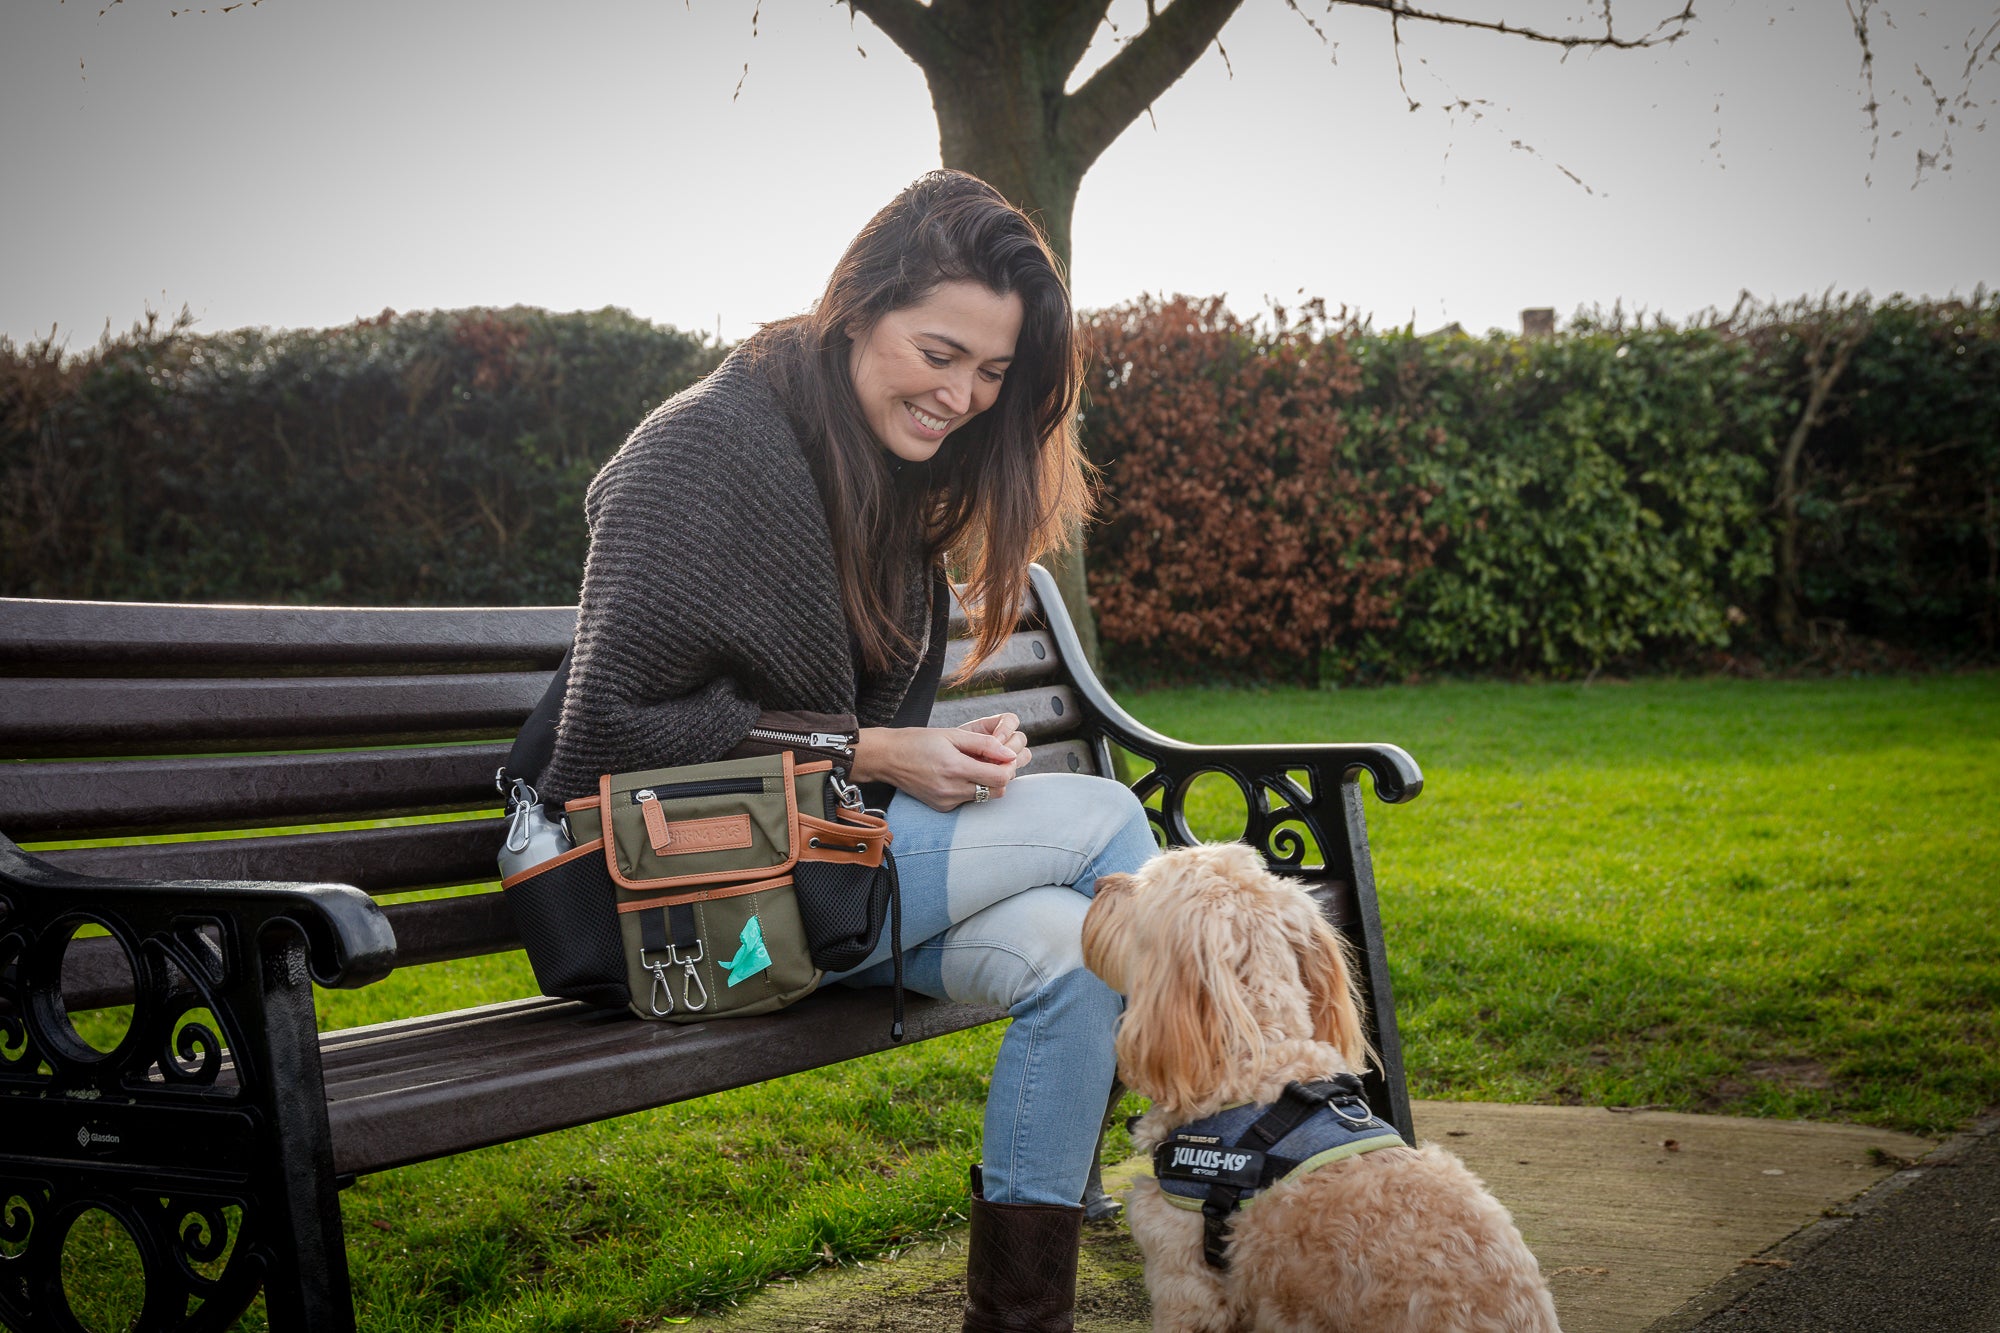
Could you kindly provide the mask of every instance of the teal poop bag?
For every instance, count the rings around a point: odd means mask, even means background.
[[[772,961],[764,942],[759,918],[753,914],[744,926],[740,935],[738,951],[732,959],[722,960],[721,965],[729,968],[727,985],[732,986],[772,966]]]

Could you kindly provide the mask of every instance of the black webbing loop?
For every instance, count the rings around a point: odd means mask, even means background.
[[[639,913],[640,930],[643,950],[648,953],[657,952],[664,955],[672,943],[667,933],[666,921],[667,913],[665,909],[643,911]]]
[[[669,928],[675,948],[684,953],[696,947],[700,941],[697,917],[692,905],[683,903],[669,906],[666,910]]]
[[[1203,1256],[1208,1265],[1216,1270],[1226,1270],[1228,1266],[1227,1250],[1229,1222],[1238,1205],[1240,1190],[1234,1186],[1218,1184],[1210,1187],[1202,1207],[1204,1222]]]

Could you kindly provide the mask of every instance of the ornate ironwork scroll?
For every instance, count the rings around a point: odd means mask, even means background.
[[[55,870],[0,839],[0,1123],[0,1323],[17,1330],[80,1330],[73,1304],[94,1294],[65,1290],[64,1252],[79,1221],[98,1211],[117,1221],[136,1247],[143,1286],[138,1333],[225,1329],[266,1285],[273,1328],[342,1329],[352,1326],[313,1015],[310,982],[386,971],[394,940],[366,897],[348,889],[250,884],[147,884],[92,879]],[[72,1007],[131,1006],[129,1026],[104,1050],[86,1041],[72,1021]]]

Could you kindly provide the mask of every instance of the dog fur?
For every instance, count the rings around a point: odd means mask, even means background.
[[[1127,1206],[1131,1229],[1143,1253],[1156,1333],[1236,1333],[1247,1329],[1304,1333],[1558,1333],[1557,1315],[1538,1266],[1506,1211],[1454,1154],[1428,1145],[1382,1149],[1333,1163],[1271,1188],[1234,1216],[1226,1273],[1209,1268],[1202,1256],[1202,1216],[1169,1203],[1150,1174],[1135,1183]],[[1085,964],[1129,1001],[1116,1042],[1121,1078],[1153,1103],[1135,1130],[1134,1145],[1148,1154],[1174,1128],[1242,1102],[1274,1102],[1287,1083],[1364,1070],[1371,1057],[1363,1036],[1360,997],[1343,943],[1302,888],[1271,873],[1249,846],[1226,844],[1169,850],[1133,874],[1101,877],[1082,929]]]

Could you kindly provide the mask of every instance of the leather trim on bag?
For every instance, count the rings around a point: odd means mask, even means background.
[[[538,863],[501,880],[502,888],[510,888],[556,868],[566,863],[601,850],[602,842],[600,838],[573,848],[557,856]]]
[[[880,866],[884,851],[892,840],[885,820],[878,816],[855,814],[847,817],[861,822],[833,821],[823,820],[801,813],[798,818],[799,833],[806,843],[799,851],[800,859],[807,861]],[[866,849],[859,852],[852,850],[858,843]],[[821,843],[817,848],[812,845],[816,839]]]
[[[647,909],[703,902],[740,896],[756,892],[793,887],[793,876],[787,875],[777,878],[752,883],[635,900],[619,903],[615,909],[620,915]]]
[[[732,871],[708,871],[649,879],[631,879],[620,870],[614,837],[604,837],[603,852],[609,873],[615,885],[629,892],[654,892],[692,883],[731,884],[759,877],[769,877],[790,871],[796,862],[801,843],[795,777],[795,764],[791,751],[782,751],[780,782],[786,803],[790,853],[785,860],[765,866],[755,866]],[[598,803],[605,827],[610,828],[613,806],[611,787],[612,774],[600,775]]]

